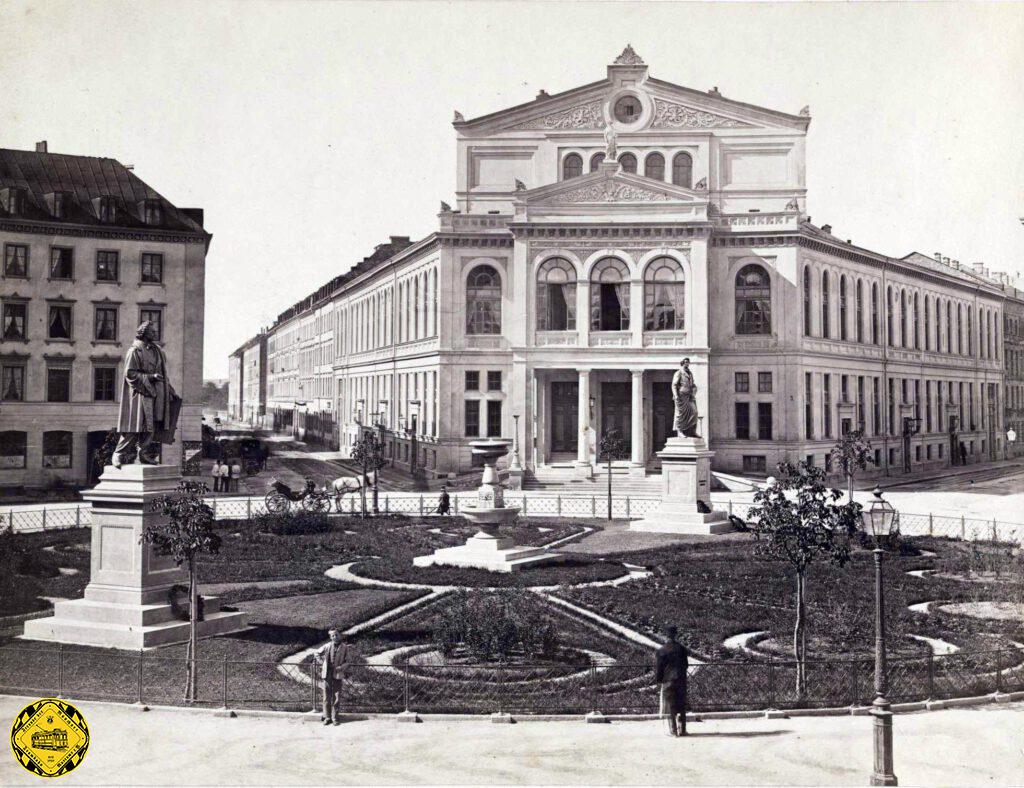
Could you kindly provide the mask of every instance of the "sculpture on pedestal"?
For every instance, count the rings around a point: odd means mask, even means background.
[[[671,386],[674,403],[674,428],[677,436],[697,437],[698,413],[696,403],[696,392],[697,388],[691,371],[689,367],[689,358],[684,358],[681,363],[681,367],[674,375]]]
[[[117,428],[119,439],[110,460],[115,469],[122,466],[126,452],[137,449],[137,462],[141,464],[157,464],[150,447],[153,441],[163,444],[173,443],[182,400],[175,392],[167,378],[166,359],[163,351],[156,342],[156,334],[153,324],[147,320],[138,327],[135,340],[126,353]]]
[[[617,161],[617,134],[610,124],[605,127],[604,136],[606,146],[605,161],[612,162]]]

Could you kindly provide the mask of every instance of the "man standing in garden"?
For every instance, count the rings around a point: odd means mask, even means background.
[[[688,655],[686,648],[677,640],[678,631],[676,626],[671,625],[666,628],[668,641],[657,650],[655,660],[655,683],[660,686],[660,714],[668,718],[668,734],[672,736],[686,736],[686,706]]]
[[[342,685],[350,661],[348,646],[344,641],[344,635],[338,628],[331,628],[329,632],[330,641],[315,653],[314,660],[321,668],[323,707],[322,719],[324,725],[338,725],[337,712]]]

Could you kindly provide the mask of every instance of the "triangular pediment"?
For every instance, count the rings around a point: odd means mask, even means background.
[[[619,172],[612,173],[605,170],[529,190],[516,191],[516,200],[528,207],[581,204],[638,203],[692,203],[706,200],[708,195],[631,173]]]

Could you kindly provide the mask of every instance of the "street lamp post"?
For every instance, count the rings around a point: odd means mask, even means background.
[[[871,506],[861,514],[866,528],[874,537],[875,547],[873,551],[875,576],[876,612],[874,698],[872,705],[873,727],[874,769],[869,784],[877,786],[894,786],[898,784],[893,765],[892,714],[889,702],[886,698],[887,684],[884,596],[882,566],[885,551],[882,546],[885,539],[898,532],[899,517],[893,506],[883,499],[881,489],[876,486]]]
[[[373,450],[371,454],[373,469],[372,506],[373,515],[379,515],[378,494],[378,478],[381,462],[381,455],[382,441],[378,441],[371,426],[368,435],[372,441]],[[378,427],[378,432],[382,432],[383,428],[381,412],[374,412],[371,416],[374,426]]]
[[[417,441],[418,417],[420,400],[409,400],[409,425],[406,429],[410,439],[410,465],[409,467],[410,477],[415,480],[417,454]]]

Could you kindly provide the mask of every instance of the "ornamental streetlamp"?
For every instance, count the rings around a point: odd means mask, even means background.
[[[875,666],[874,685],[875,697],[872,706],[874,737],[874,768],[870,784],[877,786],[896,786],[898,782],[893,770],[892,715],[889,702],[885,696],[887,689],[885,638],[884,599],[882,573],[882,562],[885,551],[882,546],[885,540],[899,533],[899,515],[892,505],[883,499],[881,489],[876,486],[871,506],[862,512],[862,519],[866,531],[873,535],[875,542],[874,555],[876,606]]]

